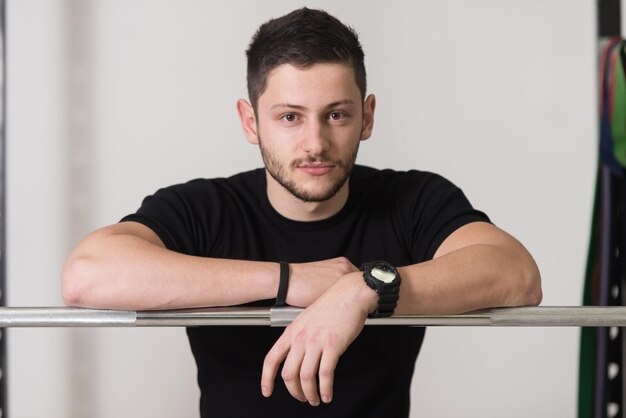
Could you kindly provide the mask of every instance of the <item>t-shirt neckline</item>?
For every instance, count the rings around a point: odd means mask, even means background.
[[[260,199],[264,210],[270,218],[282,223],[287,224],[293,227],[312,229],[333,225],[343,220],[352,205],[353,197],[353,182],[348,179],[349,183],[348,186],[349,190],[346,202],[338,212],[328,218],[312,221],[300,221],[291,219],[286,217],[280,213],[272,206],[267,193],[267,185],[266,172],[264,168],[261,168],[258,182],[259,186]]]

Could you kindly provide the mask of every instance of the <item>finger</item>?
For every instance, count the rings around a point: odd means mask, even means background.
[[[318,391],[316,375],[317,375],[321,354],[322,356],[321,350],[309,350],[306,354],[303,360],[300,372],[300,381],[302,389],[306,398],[312,406],[318,406],[320,402]]]
[[[305,353],[301,345],[293,345],[290,350],[284,362],[281,376],[289,393],[295,398],[302,402],[306,402],[306,396],[305,396],[300,383],[300,370]]]
[[[286,338],[283,338],[284,334],[283,334],[269,351],[264,360],[261,381],[261,387],[263,396],[267,397],[271,396],[274,387],[274,383],[278,369],[280,365],[287,355],[289,351],[289,346]]]
[[[324,403],[329,403],[332,401],[334,380],[334,373],[340,354],[340,353],[333,351],[327,350],[323,352],[320,362],[319,369],[319,386],[321,398]]]

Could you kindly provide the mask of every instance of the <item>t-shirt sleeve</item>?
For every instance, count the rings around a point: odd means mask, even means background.
[[[491,222],[486,214],[478,210],[474,209],[460,188],[444,178],[438,175],[430,173],[425,173],[425,177],[418,187],[414,188],[416,192],[413,196],[412,207],[411,232],[412,252],[418,262],[430,260],[444,240],[453,232],[459,228],[469,223],[478,221]]]
[[[137,212],[124,217],[120,222],[132,221],[140,223],[153,230],[169,250],[191,255],[199,255],[202,242],[206,240],[209,234],[206,225],[203,226],[202,217],[197,215],[198,209],[190,197],[193,193],[193,184],[184,184],[161,189],[154,194],[145,198]]]

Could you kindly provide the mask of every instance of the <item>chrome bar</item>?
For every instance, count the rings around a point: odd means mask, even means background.
[[[626,307],[575,306],[577,307],[536,307],[496,308],[455,315],[397,315],[387,318],[366,319],[366,325],[396,325],[419,326],[475,326],[540,327],[626,327]],[[301,309],[287,307],[289,308],[273,308],[271,313],[272,326],[286,326],[296,318]]]
[[[137,312],[137,317],[136,326],[154,327],[185,326],[246,325],[259,326],[270,326],[270,308],[265,308],[251,307],[246,308],[242,307],[221,307],[219,308],[208,308],[160,311],[143,311]]]
[[[576,306],[578,307],[536,307],[491,309],[491,325],[496,326],[524,326],[531,327],[535,326],[548,327],[552,326],[563,327],[626,327],[626,307]]]
[[[367,325],[394,325],[417,326],[437,326],[441,325],[450,326],[492,326],[490,317],[491,315],[490,311],[478,311],[459,315],[442,315],[434,316],[412,315],[405,315],[399,314],[386,318],[368,318],[365,323]],[[283,327],[289,325],[298,315],[302,310],[301,308],[285,307],[271,309],[271,326],[276,327]]]
[[[0,310],[0,327],[4,328],[9,327],[125,327],[134,326],[136,321],[137,313],[132,311],[98,310],[74,308],[50,307],[2,307]]]
[[[263,326],[284,327],[293,321],[303,309],[288,307],[279,308],[239,307],[207,308],[162,311],[125,311],[54,307],[0,307],[0,328],[17,327],[172,327],[195,326]],[[455,315],[397,315],[387,318],[366,319],[366,325],[437,326],[570,327],[626,327],[626,307],[611,307],[577,306],[575,307],[528,307],[491,309]]]

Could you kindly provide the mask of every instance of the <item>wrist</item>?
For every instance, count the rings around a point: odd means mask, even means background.
[[[279,278],[279,284],[276,297],[275,304],[276,307],[286,306],[286,302],[289,282],[290,268],[288,263],[280,261],[279,264],[280,271]]]
[[[341,279],[349,285],[354,298],[360,307],[362,307],[364,314],[367,315],[375,310],[378,304],[378,295],[376,291],[368,286],[364,281],[362,271],[357,271],[359,272],[350,273],[346,275]]]
[[[377,293],[378,299],[375,309],[369,312],[368,316],[375,318],[393,316],[398,303],[401,280],[401,276],[396,268],[386,261],[374,261],[363,264],[362,268],[363,272],[363,277],[365,284]]]
[[[275,262],[263,262],[263,271],[259,270],[258,278],[263,281],[263,292],[264,294],[263,299],[272,299],[276,298],[280,282],[280,267],[279,263]]]

